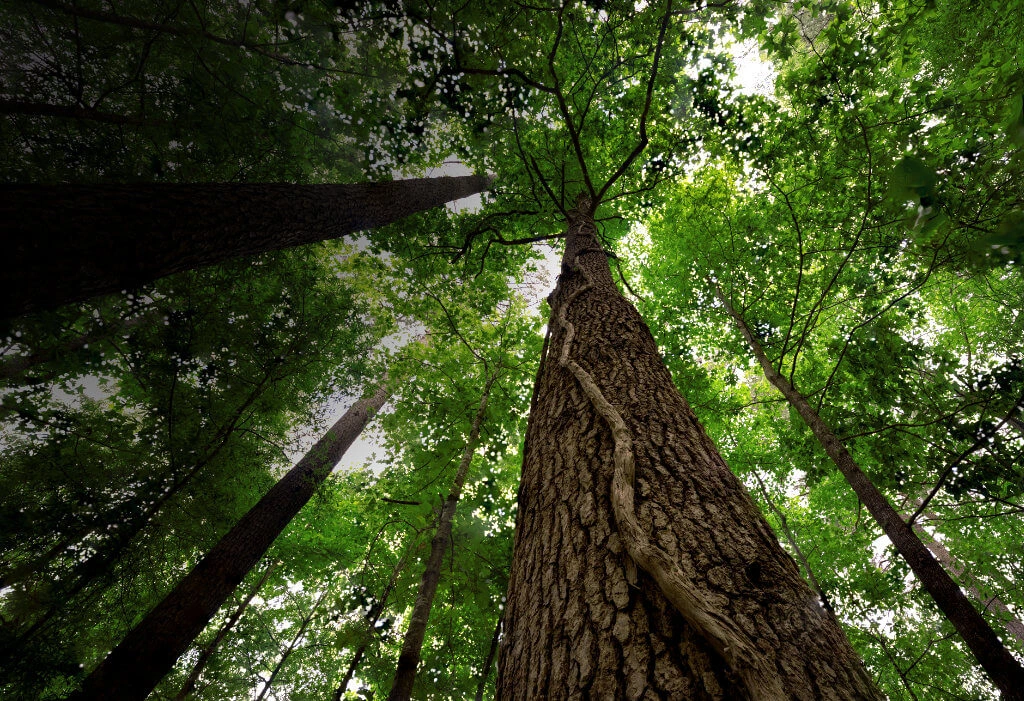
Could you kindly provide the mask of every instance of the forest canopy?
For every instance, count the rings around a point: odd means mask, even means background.
[[[185,699],[775,698],[1011,699],[1024,687],[1024,531],[1024,3],[958,0],[643,2],[609,0],[529,2],[14,0],[0,6],[0,230],[15,266],[33,244],[17,199],[33,187],[75,246],[52,246],[41,265],[86,269],[78,250],[118,256],[166,230],[175,273],[127,278],[122,291],[0,319],[0,692],[11,699],[117,698]],[[186,211],[165,226],[117,215],[118,200],[95,200],[114,185],[144,215],[166,191],[215,186],[205,202],[223,221],[261,227],[232,196],[245,187],[308,241],[234,250]],[[220,551],[235,568],[162,668],[124,692],[109,685],[128,656],[187,581],[206,593]],[[306,213],[391,208],[394,202],[321,201],[308,186],[402,183],[432,191],[432,203],[456,199],[441,176],[472,175],[473,198],[341,232]],[[74,207],[110,216],[109,234],[76,235]],[[244,557],[224,543],[245,541],[276,519]],[[303,492],[272,513],[271,494]],[[206,261],[187,240],[221,251]]]

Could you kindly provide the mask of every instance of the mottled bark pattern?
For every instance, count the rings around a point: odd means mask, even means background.
[[[6,243],[5,256],[0,259],[0,319],[136,287],[172,273],[211,265],[235,258],[329,239],[389,224],[402,218],[487,189],[492,178],[473,175],[352,184],[154,184],[78,186],[0,185],[0,239]]]
[[[641,569],[633,586],[611,507],[614,437],[571,372],[558,362],[566,333],[556,320],[563,304],[571,299],[566,317],[576,329],[569,356],[586,370],[631,431],[635,461],[635,509],[640,526],[655,544],[677,564],[701,599],[746,632],[759,654],[776,672],[789,699],[875,699],[880,697],[836,623],[823,610],[738,480],[729,470],[671,380],[650,333],[637,311],[616,291],[604,253],[588,227],[571,226],[559,285],[551,297],[550,346],[539,377],[526,442],[514,555],[499,663],[498,695],[504,699],[750,699],[741,678],[665,598],[652,578]],[[572,299],[589,277],[593,286]]]
[[[357,401],[285,476],[280,479],[210,551],[176,587],[145,617],[86,679],[81,690],[73,698],[112,701],[143,700],[170,669],[249,571],[266,552],[275,539],[308,501],[361,432],[369,420],[383,406],[390,393],[383,384],[373,396]]]

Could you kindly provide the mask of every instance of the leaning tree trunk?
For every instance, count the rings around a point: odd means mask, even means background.
[[[156,184],[80,186],[0,185],[0,238],[6,242],[5,254],[0,260],[0,319],[136,287],[172,273],[220,263],[233,258],[330,239],[389,224],[402,218],[488,189],[493,179],[476,175],[337,185],[247,184]]]
[[[278,661],[255,700],[256,701],[263,701],[289,657],[297,648],[325,597],[327,592],[326,588],[314,603],[307,615],[301,620],[299,628],[289,645],[281,654]]]
[[[285,476],[228,532],[175,588],[144,618],[85,680],[82,689],[72,698],[111,701],[144,699],[170,669],[245,576],[328,476],[371,418],[385,403],[390,393],[383,382],[373,396],[358,400]]]
[[[394,681],[387,701],[406,701],[410,699],[432,605],[440,577],[441,565],[450,540],[454,515],[477,444],[491,388],[498,375],[496,371],[487,379],[461,460],[449,494],[443,505],[414,606],[398,660]]]
[[[396,585],[399,577],[414,556],[421,550],[424,544],[421,540],[413,550],[412,544],[408,545],[405,551],[393,569],[391,575],[380,596],[370,608],[365,621],[366,627],[364,639],[359,645],[348,666],[342,680],[336,688],[332,697],[333,701],[341,701],[372,640],[372,636],[376,634],[376,624],[387,607],[390,596]],[[417,539],[428,526],[415,532],[414,538]]]
[[[961,585],[966,591],[981,604],[983,610],[991,612],[1003,625],[1007,633],[1016,639],[1019,643],[1024,644],[1024,625],[1012,610],[997,595],[989,596],[985,593],[986,586],[940,542],[933,537],[919,522],[913,522],[913,528],[925,545],[945,568]],[[932,512],[924,512],[930,519],[937,520],[938,516]]]
[[[776,369],[742,317],[732,306],[717,285],[714,292],[736,324],[769,381],[783,394],[791,406],[795,408],[844,477],[946,618],[951,622],[976,659],[1006,700],[1024,701],[1024,668],[1003,644],[987,621],[973,606],[961,588],[943,568],[910,526],[900,515],[855,461],[842,442],[795,386]]]
[[[582,197],[570,217],[560,282],[551,296],[551,344],[539,376],[527,434],[515,542],[499,663],[498,698],[686,699],[691,700],[880,699],[878,692],[833,617],[822,608],[738,479],[731,473],[672,381],[645,322],[615,288],[604,252],[597,243],[591,203]]]

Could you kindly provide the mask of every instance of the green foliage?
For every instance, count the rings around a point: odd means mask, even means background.
[[[843,0],[676,11],[652,74],[665,3],[575,2],[531,6],[476,3],[217,3],[201,6],[133,0],[119,5],[21,0],[0,9],[0,53],[7,71],[0,95],[0,178],[9,181],[347,181],[421,173],[450,157],[499,179],[476,212],[431,211],[372,233],[363,252],[330,243],[165,279],[149,288],[15,321],[3,329],[0,497],[2,687],[11,698],[61,697],[321,433],[329,414],[374,384],[385,366],[395,394],[379,423],[379,464],[333,474],[155,693],[173,699],[202,648],[272,561],[273,573],[201,674],[196,698],[251,698],[280,664],[269,694],[295,699],[331,697],[358,649],[366,650],[345,698],[380,698],[388,689],[440,503],[451,483],[485,381],[500,368],[442,572],[415,698],[468,697],[475,692],[506,587],[523,435],[541,336],[536,312],[515,294],[542,251],[531,246],[561,236],[565,210],[579,191],[602,192],[598,217],[605,246],[615,251],[677,383],[808,576],[821,588],[884,691],[893,699],[993,698],[993,692],[799,419],[767,382],[712,293],[716,283],[742,313],[780,372],[811,398],[876,484],[908,516],[936,489],[918,522],[950,551],[976,587],[1021,616],[1022,451],[1024,190],[1021,3],[889,0],[870,7]],[[731,33],[753,39],[777,71],[774,95],[750,94],[733,85],[738,72],[718,39]],[[642,152],[639,130],[649,88],[651,100]]]

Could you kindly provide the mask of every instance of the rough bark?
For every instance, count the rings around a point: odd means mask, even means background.
[[[373,396],[357,401],[287,474],[223,537],[183,580],[144,618],[85,680],[82,689],[72,698],[111,701],[145,698],[206,625],[218,609],[325,479],[374,414],[384,405],[390,393],[383,383]]]
[[[392,223],[404,217],[486,190],[492,179],[486,176],[462,176],[337,185],[245,184],[155,184],[82,186],[0,185],[0,237],[7,243],[6,254],[0,261],[0,319],[136,287],[172,273],[220,263],[230,259],[330,239]]]
[[[1002,643],[994,631],[917,535],[858,465],[841,441],[795,386],[776,369],[743,319],[717,287],[716,294],[731,316],[761,366],[766,377],[785,397],[789,403],[801,416],[854,491],[942,612],[949,620],[1006,700],[1024,700],[1024,668]]]
[[[550,353],[543,361],[526,439],[513,559],[499,660],[499,699],[876,699],[881,698],[834,619],[823,610],[738,479],[730,471],[672,381],[649,331],[635,309],[616,291],[604,252],[597,243],[590,202],[582,198],[570,215],[562,273],[551,298]]]
[[[486,382],[462,457],[449,494],[445,500],[431,544],[431,550],[421,580],[418,592],[397,664],[394,681],[387,701],[406,701],[410,699],[431,609],[439,580],[443,558],[450,541],[454,515],[477,444],[488,401],[490,390],[498,374],[493,372]]]
[[[502,625],[502,620],[499,615],[490,644],[480,675],[480,679],[475,697],[475,701],[483,701],[487,683],[496,656],[499,643]]]
[[[201,651],[188,677],[175,697],[175,701],[183,701],[194,692],[199,677],[223,640],[236,624],[248,606],[265,584],[276,567],[276,563],[270,563],[259,580],[219,629],[214,637]]]

